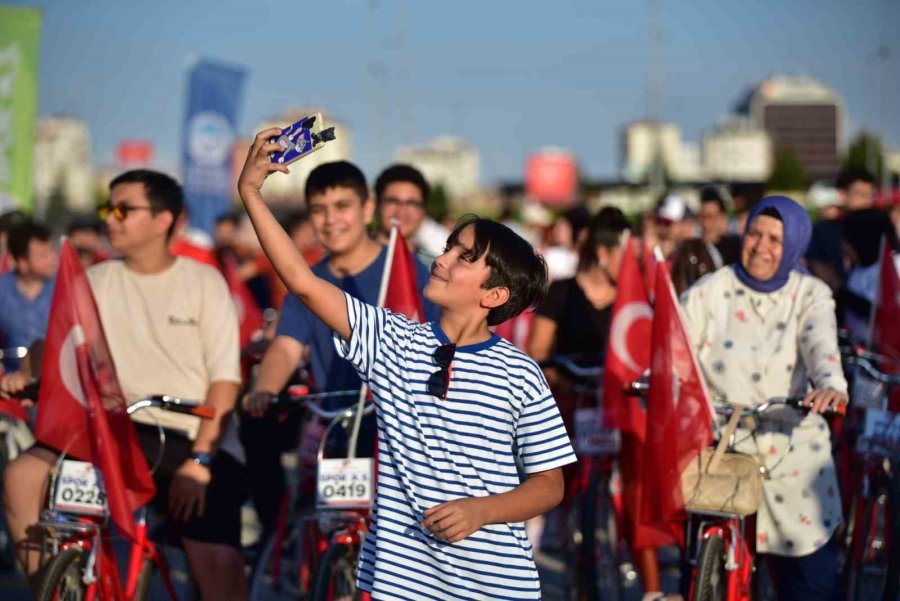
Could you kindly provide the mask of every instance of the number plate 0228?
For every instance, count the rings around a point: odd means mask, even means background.
[[[107,513],[106,497],[104,493],[101,474],[91,463],[71,460],[64,460],[57,477],[54,504],[56,510],[69,513],[102,516]]]
[[[323,459],[318,463],[317,502],[318,507],[351,508],[368,508],[372,505],[374,487],[373,478],[373,460],[369,458],[358,458],[354,459]]]

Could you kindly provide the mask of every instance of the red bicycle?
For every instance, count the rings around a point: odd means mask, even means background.
[[[844,535],[847,557],[844,569],[848,598],[852,600],[873,599],[896,601],[900,592],[900,549],[898,531],[900,527],[898,478],[894,472],[900,456],[900,414],[890,410],[889,395],[900,387],[900,375],[883,372],[876,364],[897,363],[883,356],[860,349],[854,349],[845,358],[846,363],[855,367],[851,396],[853,411],[844,433],[852,474],[857,478],[854,483]]]
[[[728,512],[706,511],[694,511],[687,509],[698,525],[696,529],[688,528],[687,550],[697,549],[690,562],[693,566],[689,598],[694,601],[749,601],[753,598],[754,578],[756,571],[753,542],[755,535],[749,523],[751,517]],[[741,418],[755,419],[774,406],[788,406],[803,411],[809,410],[802,397],[772,398],[754,407],[740,409]],[[731,415],[739,409],[732,407],[716,406],[716,413]],[[825,411],[822,416],[833,417],[842,414],[836,411]],[[729,449],[733,451],[734,440],[733,435],[728,442]]]
[[[107,521],[106,498],[98,472],[92,464],[68,459],[62,454],[51,475],[49,507],[43,512],[38,527],[43,531],[43,554],[52,556],[43,568],[36,600],[41,601],[93,601],[97,598],[101,601],[142,601],[147,599],[154,573],[159,572],[171,599],[178,599],[163,556],[148,536],[146,508],[140,509],[136,521],[136,539],[130,543],[127,576],[123,585],[115,559],[107,560],[115,557]],[[150,407],[197,416],[206,419],[214,417],[213,410],[195,401],[160,395],[141,400],[128,406],[128,414]],[[165,446],[165,436],[160,426],[160,446]]]
[[[338,429],[346,430],[356,414],[358,405],[335,410],[323,410],[318,403],[324,398],[350,396],[358,398],[359,390],[310,393],[305,385],[290,388],[272,404],[277,408],[307,407],[311,413],[302,428],[296,469],[293,475],[293,482],[284,495],[274,530],[265,544],[251,579],[250,598],[258,601],[276,599],[365,599],[367,595],[356,590],[355,581],[356,561],[369,524],[374,478],[373,459],[333,459],[325,457],[330,436]],[[367,402],[362,415],[370,415],[374,410],[374,405]],[[315,506],[308,501],[316,498]],[[355,446],[355,440],[347,444]]]

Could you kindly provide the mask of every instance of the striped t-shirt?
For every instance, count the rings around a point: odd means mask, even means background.
[[[555,468],[577,461],[554,400],[538,366],[518,349],[494,334],[487,342],[457,348],[452,365],[449,391],[445,401],[429,395],[425,386],[430,375],[438,369],[432,358],[436,347],[450,342],[436,323],[419,324],[346,295],[351,333],[348,343],[335,336],[338,353],[350,361],[369,385],[376,403],[378,438],[378,480],[372,526],[363,546],[358,573],[358,587],[372,593],[372,599],[402,600],[540,599],[540,583],[523,523],[490,524],[456,544],[439,540],[421,525],[425,509],[458,498],[492,495],[510,491],[521,483],[517,462],[530,474]]]

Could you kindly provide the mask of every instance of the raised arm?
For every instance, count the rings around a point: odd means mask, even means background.
[[[280,128],[272,128],[258,133],[250,149],[238,182],[238,190],[262,247],[285,286],[315,315],[344,339],[349,339],[350,330],[344,293],[337,287],[314,274],[290,238],[277,221],[263,200],[260,190],[266,178],[275,171],[289,173],[288,167],[269,161],[270,154],[283,148],[278,143],[268,143],[269,139],[281,133]]]

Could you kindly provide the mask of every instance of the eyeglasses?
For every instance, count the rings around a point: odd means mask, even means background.
[[[453,360],[456,348],[455,344],[450,343],[442,345],[435,349],[432,359],[439,369],[430,376],[427,381],[427,393],[443,400],[447,398],[450,380],[450,366]]]
[[[424,202],[419,200],[412,200],[414,199],[405,200],[393,197],[384,197],[381,202],[382,206],[405,208],[421,210],[424,209]]]
[[[120,222],[125,220],[131,211],[142,210],[154,211],[155,209],[149,206],[133,206],[126,204],[117,204],[107,203],[97,208],[99,217],[104,221],[107,219],[110,214],[114,216]]]

